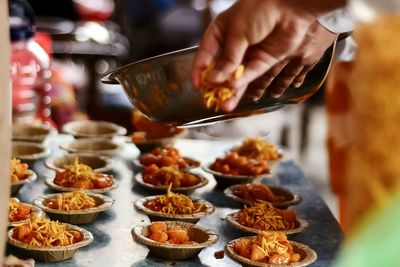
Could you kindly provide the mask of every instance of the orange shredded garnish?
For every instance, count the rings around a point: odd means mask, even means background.
[[[171,189],[172,184],[170,184],[168,189],[167,194],[158,196],[153,200],[146,201],[144,205],[148,208],[154,211],[159,211],[168,214],[193,214],[206,211],[206,206],[202,203],[194,202],[191,198],[182,194],[172,192]]]
[[[226,82],[219,84],[214,84],[207,82],[207,76],[211,70],[212,66],[207,67],[200,75],[201,87],[200,89],[203,95],[203,99],[205,104],[207,108],[214,108],[215,111],[218,111],[222,104],[223,103],[231,98],[235,95],[235,89],[228,86]],[[244,69],[244,65],[240,65],[232,75],[233,79],[237,79],[243,75]]]

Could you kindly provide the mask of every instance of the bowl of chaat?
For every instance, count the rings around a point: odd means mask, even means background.
[[[288,240],[286,235],[284,233],[262,232],[255,236],[243,237],[228,242],[225,249],[229,257],[230,257],[244,266],[270,267],[274,266],[289,267],[297,267],[306,266],[314,262],[317,258],[316,252],[312,249],[304,244]]]
[[[302,199],[301,196],[295,193],[284,187],[278,186],[269,186],[265,184],[260,183],[241,184],[233,185],[229,187],[224,190],[224,194],[228,197],[238,202],[243,204],[250,205],[255,202],[260,201],[270,202],[274,207],[281,208],[286,208],[289,206],[296,205],[300,203]]]
[[[228,223],[235,228],[242,231],[257,234],[263,231],[280,232],[287,234],[295,234],[304,231],[308,225],[307,221],[303,219],[297,218],[296,213],[292,210],[275,208],[271,203],[259,201],[254,203],[247,207],[247,206],[237,212],[229,214],[226,219]]]
[[[199,174],[193,172],[185,171],[180,170],[177,166],[171,166],[158,168],[155,164],[143,168],[143,171],[135,176],[136,182],[142,186],[153,190],[162,191],[167,191],[169,187],[171,191],[176,192],[187,194],[192,193],[196,189],[204,186],[208,184],[208,180],[203,176]]]
[[[61,223],[47,219],[43,216],[37,216],[33,215],[29,223],[23,224],[13,228],[8,231],[8,243],[15,247],[25,255],[33,258],[38,261],[45,262],[56,262],[65,260],[71,258],[79,248],[89,245],[93,240],[93,235],[88,231],[82,228],[69,224]]]
[[[170,221],[181,221],[193,223],[197,222],[202,218],[213,213],[215,209],[213,205],[207,201],[200,199],[193,199],[183,194],[171,192],[169,188],[165,195],[160,195],[144,197],[135,201],[135,208],[147,215],[151,221],[169,220]]]
[[[131,232],[136,241],[148,247],[151,253],[159,257],[170,260],[183,260],[195,257],[201,252],[201,250],[214,244],[219,240],[218,235],[214,233],[210,230],[191,223],[176,221],[160,221],[145,225],[139,225],[134,227]]]
[[[260,182],[264,178],[268,178],[272,177],[272,173],[267,161],[254,159],[249,158],[244,156],[239,156],[238,152],[230,152],[225,155],[216,159],[213,163],[207,166],[203,166],[203,170],[213,175],[217,183],[218,187],[225,188],[231,185],[237,184],[250,183]]]
[[[149,166],[153,164],[160,168],[174,165],[179,167],[178,168],[182,170],[186,170],[199,167],[200,166],[200,162],[196,160],[189,157],[185,157],[181,155],[180,151],[176,148],[171,146],[163,147],[157,147],[149,152],[141,155],[140,154],[139,158],[133,161],[136,166],[143,169],[145,166]]]
[[[60,191],[74,191],[79,190],[88,191],[94,193],[105,193],[116,188],[118,186],[118,182],[112,175],[94,171],[92,168],[87,165],[80,163],[76,158],[74,163],[70,165],[65,165],[63,170],[55,172],[55,177],[48,177],[45,181],[46,185],[53,189]]]
[[[73,191],[64,193],[52,194],[37,197],[33,200],[34,205],[44,210],[49,217],[53,220],[59,220],[57,221],[73,224],[87,224],[93,222],[97,217],[100,212],[110,209],[113,203],[113,200],[101,194],[97,194],[83,191]]]

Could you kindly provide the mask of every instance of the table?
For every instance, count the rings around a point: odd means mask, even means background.
[[[211,180],[206,187],[196,190],[192,196],[204,198],[216,206],[216,212],[209,216],[200,220],[198,224],[211,229],[219,235],[220,239],[218,243],[202,251],[198,257],[188,261],[171,262],[155,258],[149,254],[147,248],[135,242],[131,235],[131,228],[135,225],[144,224],[149,221],[146,215],[140,213],[134,209],[134,201],[145,195],[153,195],[153,191],[141,187],[134,182],[134,176],[132,159],[138,156],[138,149],[132,144],[126,144],[118,157],[114,158],[113,173],[120,183],[118,188],[106,194],[115,200],[113,207],[109,210],[100,214],[95,222],[89,225],[82,226],[92,232],[94,237],[94,242],[88,246],[78,250],[74,257],[66,261],[58,263],[39,263],[35,266],[60,266],[64,267],[75,266],[100,266],[109,267],[114,266],[123,267],[127,266],[136,267],[163,266],[219,266],[224,267],[241,266],[226,255],[223,259],[215,259],[214,253],[223,249],[227,241],[246,235],[228,225],[224,220],[227,214],[232,212],[241,206],[224,196],[222,190],[215,188],[216,182],[212,176],[205,174]],[[310,225],[304,232],[289,236],[290,239],[306,244],[317,252],[319,258],[311,266],[330,266],[333,261],[343,239],[343,234],[336,220],[324,202],[310,184],[299,167],[292,161],[287,161],[280,164],[277,175],[271,179],[264,179],[263,182],[272,185],[282,185],[301,195],[304,199],[299,205],[294,207],[299,217],[307,220]],[[231,141],[212,141],[183,139],[177,141],[176,145],[182,152],[183,156],[191,156],[205,164],[212,161],[233,145]],[[45,167],[42,161],[35,163],[33,168],[38,173],[39,177],[34,183],[26,185],[22,188],[18,196],[23,201],[30,203],[37,196],[54,192],[44,185],[44,179],[53,173]],[[18,253],[14,249],[9,247],[8,252]],[[56,149],[52,154],[61,154],[60,150]],[[58,146],[56,141],[53,147]]]

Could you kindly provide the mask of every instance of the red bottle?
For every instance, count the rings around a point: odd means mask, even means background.
[[[51,75],[50,68],[50,59],[48,55],[44,50],[34,39],[35,29],[34,15],[32,9],[26,1],[20,0],[13,0],[9,2],[10,19],[9,17],[10,26],[11,48],[11,72],[13,96],[12,95],[13,111],[13,121],[30,123],[39,122],[51,125],[53,124],[50,118],[50,110],[49,106],[50,102],[49,91],[51,90],[50,79]]]

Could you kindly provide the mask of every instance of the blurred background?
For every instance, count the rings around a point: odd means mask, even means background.
[[[23,0],[11,0],[10,5],[10,27],[12,43],[13,115],[14,122],[30,122],[35,121],[48,124],[60,129],[69,120],[86,119],[112,121],[125,127],[130,132],[134,132],[133,113],[134,109],[120,86],[101,84],[99,77],[104,73],[114,68],[137,60],[196,45],[211,19],[232,4],[234,0],[37,0],[27,0],[31,8]],[[257,135],[265,136],[278,146],[287,147],[293,159],[298,162],[337,216],[336,198],[330,191],[328,178],[326,148],[326,121],[323,86],[321,90],[305,103],[269,114],[223,123],[190,131],[188,138],[216,139],[223,138],[239,139]]]

